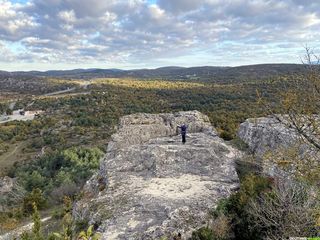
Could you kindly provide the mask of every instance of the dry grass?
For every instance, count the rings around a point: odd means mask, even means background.
[[[0,156],[0,176],[5,175],[6,175],[6,172],[13,166],[15,162],[20,162],[25,160],[35,155],[35,153],[27,153],[23,152],[23,149],[30,143],[27,141],[21,141],[23,142],[19,142],[12,144],[9,145],[9,148],[7,152],[1,155]]]

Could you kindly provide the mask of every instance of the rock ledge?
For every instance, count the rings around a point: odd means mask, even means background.
[[[89,180],[85,188],[86,196],[75,205],[74,218],[89,218],[91,224],[99,226],[98,231],[102,233],[102,239],[159,239],[165,236],[169,239],[176,234],[181,234],[183,239],[187,239],[193,230],[204,225],[207,220],[209,211],[216,206],[218,200],[227,196],[238,187],[238,179],[233,162],[241,153],[233,148],[218,137],[206,116],[197,111],[191,111],[172,114],[136,114],[123,117],[120,121],[119,129],[108,146],[108,151],[102,162],[99,173]],[[180,136],[176,133],[176,126],[183,123],[188,124],[187,144],[182,145]],[[102,182],[107,185],[105,189],[101,188]]]

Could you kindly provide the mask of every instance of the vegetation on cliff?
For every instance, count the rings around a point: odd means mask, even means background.
[[[224,139],[231,140],[235,138],[238,125],[247,118],[265,115],[267,111],[265,106],[272,107],[272,114],[290,112],[296,116],[303,114],[314,115],[319,109],[317,90],[319,79],[312,78],[313,83],[301,86],[294,84],[305,79],[299,75],[294,78],[283,76],[272,80],[266,79],[225,79],[221,82],[195,79],[186,81],[168,81],[148,79],[128,79],[104,78],[92,80],[85,90],[79,84],[80,80],[47,79],[40,84],[43,78],[27,78],[13,91],[16,80],[0,81],[7,93],[1,95],[0,112],[10,114],[10,101],[16,102],[14,109],[24,108],[28,110],[42,109],[46,112],[32,121],[22,122],[16,121],[0,124],[0,174],[18,178],[20,197],[8,206],[7,210],[0,213],[0,230],[7,231],[15,227],[29,215],[33,213],[33,202],[39,211],[47,215],[46,209],[50,206],[55,211],[53,215],[59,218],[64,215],[61,205],[64,195],[74,199],[81,195],[80,188],[98,166],[98,162],[121,116],[137,112],[156,113],[196,109],[209,116],[210,120]],[[277,196],[277,189],[272,180],[253,175],[244,176],[239,192],[223,203],[213,215],[214,224],[193,234],[196,239],[217,239],[216,230],[223,225],[226,231],[220,233],[220,239],[229,239],[235,237],[246,239],[262,236],[270,230],[261,225],[249,228],[258,222],[255,215],[261,213],[258,206],[268,206]],[[40,96],[40,94],[77,86],[73,94],[60,95],[53,97]],[[318,181],[319,165],[312,166],[313,174],[307,180]],[[263,95],[263,105],[257,104],[256,90]],[[305,211],[314,210],[314,206],[309,204]],[[310,165],[301,165],[306,173]],[[248,211],[252,206],[256,206],[256,212]],[[316,92],[309,97],[310,87]],[[284,92],[279,96],[276,90]],[[305,188],[305,193],[309,192],[309,188]],[[310,228],[310,234],[315,231]],[[60,208],[55,210],[56,205]],[[18,92],[19,99],[16,98]]]
[[[319,89],[320,79],[319,64],[320,58],[307,48],[305,57],[307,73],[303,78],[291,77],[290,81],[282,83],[282,87],[275,92],[279,99],[277,104],[271,102],[262,91],[258,93],[259,104],[264,110],[287,128],[293,130],[298,137],[296,142],[293,146],[274,149],[259,157],[262,164],[271,164],[283,171],[284,176],[265,177],[265,172],[257,175],[245,174],[242,178],[240,190],[229,198],[222,201],[212,215],[212,224],[193,233],[193,240],[206,239],[204,240],[225,239],[284,239],[292,237],[320,237],[320,194],[319,190],[320,182],[319,176],[320,171],[319,142],[320,128],[319,121],[320,93]]]

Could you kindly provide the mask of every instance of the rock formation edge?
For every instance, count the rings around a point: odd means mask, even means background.
[[[229,196],[239,185],[239,180],[235,168],[235,161],[242,154],[216,135],[215,129],[211,126],[208,117],[197,111],[188,111],[169,114],[136,114],[124,116],[121,120],[117,131],[108,145],[108,150],[101,164],[99,172],[88,181],[84,189],[84,198],[75,204],[73,215],[76,220],[88,220],[90,224],[94,224],[102,235],[102,239],[159,239],[163,237],[171,238],[175,235],[181,235],[182,239],[188,239],[192,231],[207,224],[209,210],[213,209],[219,200]],[[181,136],[178,135],[177,126],[184,123],[188,125],[187,144],[181,144]]]

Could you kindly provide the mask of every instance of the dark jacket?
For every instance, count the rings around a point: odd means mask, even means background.
[[[180,126],[179,127],[181,130],[181,134],[184,135],[185,135],[187,130],[187,126],[185,125]]]

